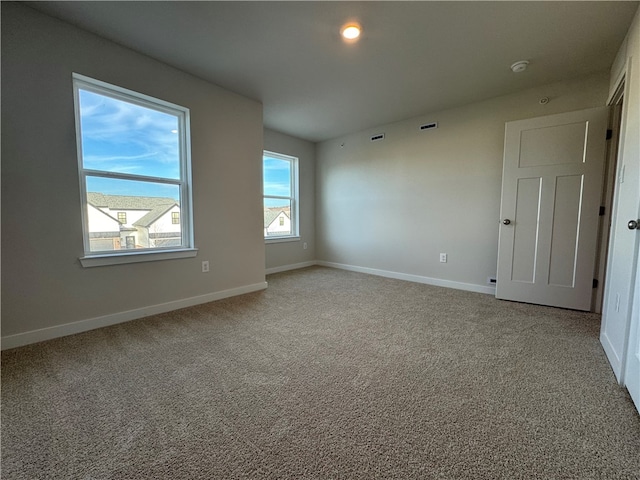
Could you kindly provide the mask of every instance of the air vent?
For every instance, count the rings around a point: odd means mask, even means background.
[[[370,137],[371,141],[379,141],[384,139],[385,138],[385,134],[383,133],[379,133],[381,134],[377,134]]]
[[[426,130],[433,129],[437,128],[438,125],[437,122],[433,122],[433,123],[424,124],[419,127],[420,130]]]

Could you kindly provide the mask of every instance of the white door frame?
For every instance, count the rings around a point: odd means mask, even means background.
[[[616,174],[617,160],[619,152],[619,144],[622,110],[622,106],[618,102],[624,97],[621,93],[613,96],[613,100],[609,104],[610,108],[609,131],[612,135],[607,145],[607,155],[605,163],[604,179],[601,203],[604,213],[601,212],[596,265],[594,276],[598,283],[593,296],[591,311],[601,315],[604,298],[604,292],[606,281],[606,275],[614,202],[614,193]]]
[[[619,101],[622,95],[623,101],[617,159],[616,179],[614,183],[614,202],[611,213],[614,220],[617,214],[618,207],[616,199],[619,186],[620,169],[624,164],[623,160],[629,103],[629,84],[626,80],[631,66],[631,59],[627,60],[625,67],[621,71],[615,83],[615,87],[608,99],[607,105],[612,105]],[[630,292],[624,329],[624,341],[618,364],[614,365],[615,358],[611,357],[613,354],[604,342],[603,345],[618,381],[620,385],[625,385],[628,355],[630,349],[633,303],[635,296],[635,288],[639,287],[634,285],[637,275],[638,257],[637,251],[630,260],[632,266]],[[604,295],[604,303],[602,311],[603,316],[602,320],[603,326],[606,321],[607,303],[614,302],[613,293],[610,289],[611,267],[614,253],[613,248],[615,246],[616,230],[612,228],[609,243]],[[601,332],[601,342],[603,337]]]

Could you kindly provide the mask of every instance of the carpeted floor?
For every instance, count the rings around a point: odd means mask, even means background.
[[[268,276],[268,290],[17,349],[2,353],[2,479],[224,479],[249,478],[298,479],[519,479],[640,479],[640,419],[626,391],[617,385],[598,341],[599,315],[499,301],[490,296],[323,268],[315,267]]]

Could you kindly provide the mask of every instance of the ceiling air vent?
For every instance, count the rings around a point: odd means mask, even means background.
[[[370,138],[371,141],[379,141],[384,139],[385,138],[385,134],[384,133],[380,133],[372,136]]]
[[[438,125],[437,122],[432,122],[434,123],[429,123],[421,125],[418,129],[423,130],[436,129]]]

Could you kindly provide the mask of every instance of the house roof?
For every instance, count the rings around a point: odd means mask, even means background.
[[[281,214],[279,213],[284,213],[289,219],[290,216],[286,208],[278,207],[276,208],[264,208],[264,226],[272,225],[270,224]]]
[[[87,192],[87,201],[98,208],[106,207],[112,210],[151,210],[162,205],[179,205],[175,199],[167,197],[126,196],[122,195],[110,195],[97,192]]]
[[[178,206],[177,202],[173,201],[173,203],[169,204],[162,204],[155,207],[148,213],[135,222],[133,225],[138,226],[144,227],[148,227],[152,224],[159,218],[171,210],[174,206]]]

